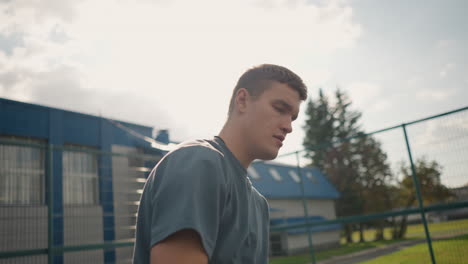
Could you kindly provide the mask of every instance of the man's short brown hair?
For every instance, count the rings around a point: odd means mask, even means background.
[[[261,95],[265,90],[269,88],[272,82],[278,82],[287,85],[298,92],[301,100],[305,100],[307,97],[307,88],[299,76],[285,67],[271,64],[263,64],[254,67],[246,71],[239,79],[233,91],[229,107],[229,116],[234,109],[234,102],[237,91],[241,88],[245,88],[251,96],[257,97]]]

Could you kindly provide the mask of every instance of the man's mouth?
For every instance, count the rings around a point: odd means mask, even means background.
[[[277,135],[273,136],[273,137],[279,140],[281,144],[283,141],[284,141],[285,137],[281,135]]]

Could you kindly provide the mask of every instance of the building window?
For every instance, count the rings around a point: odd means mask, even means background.
[[[249,174],[252,178],[257,180],[260,179],[260,175],[257,172],[253,167],[248,167],[247,172],[248,170],[248,176]]]
[[[28,139],[22,139],[14,137],[0,137],[0,204],[5,205],[36,205],[44,203],[44,187],[45,165],[45,149],[40,146],[41,141]],[[17,145],[12,142],[16,142],[21,145]],[[31,145],[22,145],[31,143]],[[7,141],[13,143],[6,143]]]
[[[269,171],[270,175],[275,179],[273,180],[280,181],[282,180],[282,178],[279,173],[278,173],[276,169],[272,168],[270,168]]]
[[[73,151],[65,150],[63,153],[63,201],[65,205],[95,205],[99,203],[98,166],[97,155],[88,151]]]
[[[312,176],[314,175],[310,172],[307,172],[306,174],[307,178],[308,178],[313,182],[311,183],[317,184],[317,180],[315,176]]]
[[[289,170],[289,174],[292,179],[297,183],[299,183],[301,181],[300,178],[295,171],[291,170]]]

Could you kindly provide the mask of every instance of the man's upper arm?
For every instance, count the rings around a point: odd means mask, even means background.
[[[154,256],[165,256],[183,258],[187,256],[191,258],[199,258],[202,251],[206,259],[210,258],[214,249],[218,234],[218,227],[224,204],[226,193],[224,179],[220,163],[215,157],[206,157],[212,152],[199,151],[195,152],[190,149],[185,149],[166,160],[161,170],[155,178],[154,188],[151,192],[151,201],[153,209],[150,216],[150,238],[151,256],[154,250],[160,252]],[[197,263],[190,260],[189,263]]]
[[[185,263],[204,264],[208,264],[208,257],[203,247],[199,234],[193,230],[189,229],[184,229],[171,235],[151,248],[151,264],[181,264]]]

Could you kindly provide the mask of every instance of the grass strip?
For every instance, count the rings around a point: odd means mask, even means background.
[[[454,264],[465,263],[468,258],[468,235],[464,235],[453,238],[434,241],[433,246],[436,262],[439,264]],[[428,248],[426,243],[422,243],[404,249],[394,253],[361,263],[362,264],[422,264],[431,263]]]

